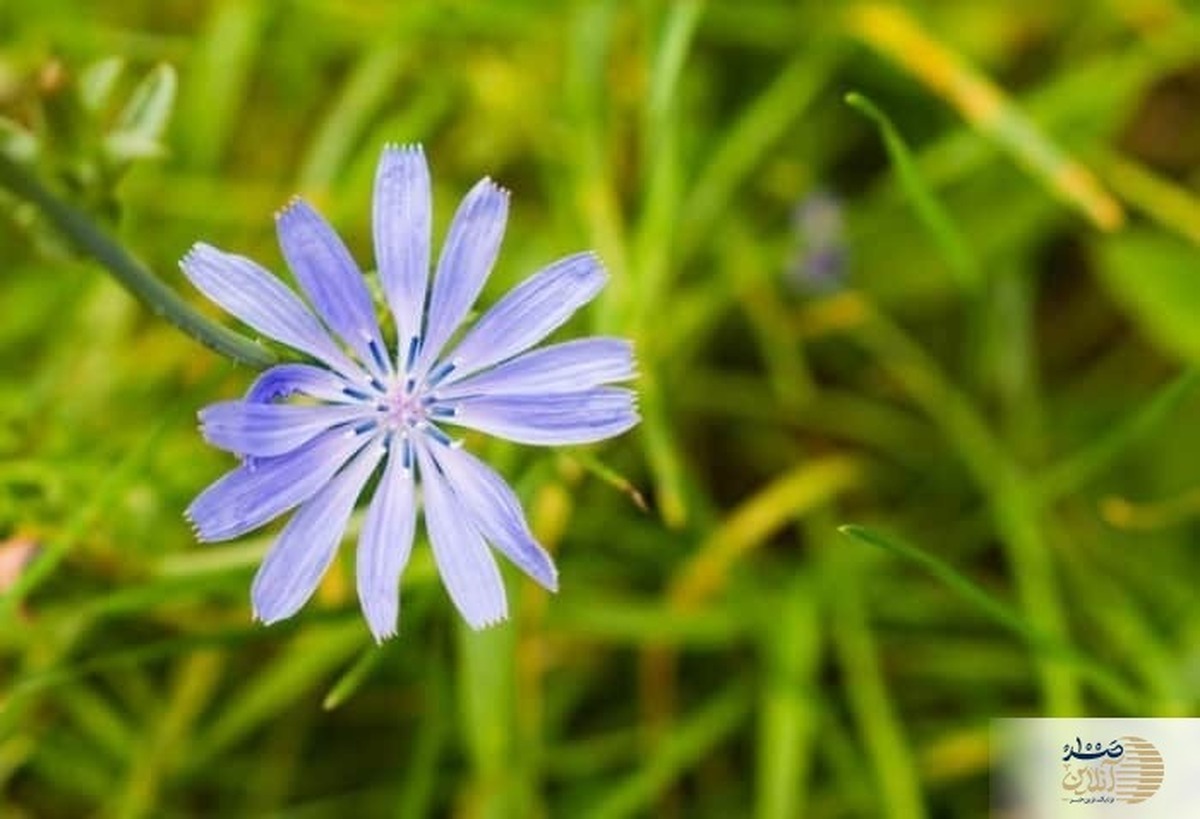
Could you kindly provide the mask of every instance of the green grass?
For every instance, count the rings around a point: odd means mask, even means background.
[[[0,152],[0,208],[0,557],[33,539],[37,556],[0,590],[0,815],[7,817],[731,817],[973,817],[985,814],[988,790],[987,720],[1005,716],[1193,715],[1200,706],[1194,670],[1200,644],[1196,364],[1200,364],[1200,108],[1180,101],[1200,39],[1200,15],[1168,2],[846,5],[842,14],[819,2],[334,3],[98,4],[17,0],[0,8]],[[611,271],[611,286],[568,329],[634,338],[644,423],[631,435],[560,453],[471,440],[515,485],[536,533],[558,558],[561,592],[550,597],[506,567],[512,620],[482,634],[465,629],[445,595],[422,537],[404,579],[400,637],[376,648],[356,606],[350,541],[312,602],[294,619],[267,629],[250,621],[248,586],[272,531],[227,544],[196,544],[181,512],[231,461],[199,440],[195,410],[244,390],[256,371],[196,342],[122,287],[148,293],[192,333],[243,362],[282,352],[252,344],[185,283],[176,261],[198,239],[253,257],[282,273],[271,214],[297,192],[317,203],[364,262],[370,260],[369,199],[375,160],[384,142],[422,142],[432,165],[439,236],[459,196],[485,173],[514,191],[508,235],[482,304],[557,256],[594,247]],[[848,269],[832,292],[797,283],[796,208],[816,191],[833,192],[844,212]]]

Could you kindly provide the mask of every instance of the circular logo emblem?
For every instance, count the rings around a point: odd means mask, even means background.
[[[1117,801],[1131,803],[1142,802],[1154,795],[1162,784],[1165,768],[1162,757],[1156,747],[1149,741],[1139,737],[1125,736],[1118,739],[1124,749],[1124,753],[1114,766],[1115,792]]]

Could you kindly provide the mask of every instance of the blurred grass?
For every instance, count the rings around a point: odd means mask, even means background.
[[[432,162],[439,230],[470,183],[487,173],[515,191],[508,237],[484,303],[552,258],[590,246],[603,255],[613,282],[573,329],[630,335],[637,343],[644,425],[628,437],[583,451],[556,453],[478,442],[518,489],[535,531],[559,559],[562,591],[550,597],[509,570],[512,622],[478,635],[458,623],[421,542],[405,575],[401,637],[376,649],[355,606],[350,549],[297,618],[268,630],[250,622],[246,589],[270,535],[215,546],[194,543],[180,510],[230,462],[200,443],[191,414],[208,401],[237,394],[253,377],[158,320],[14,199],[1,195],[0,552],[33,538],[40,550],[0,591],[0,815],[5,817],[356,816],[975,817],[987,803],[986,720],[1019,714],[1184,715],[1197,712],[1200,615],[1195,606],[1197,496],[1200,215],[1200,15],[1176,1],[847,4],[841,15],[816,2],[357,3],[86,4],[76,0],[0,4],[0,140],[27,127],[44,140],[37,171],[56,194],[91,213],[139,260],[207,316],[225,321],[184,284],[175,262],[199,238],[281,268],[270,214],[295,192],[314,198],[366,262],[373,166],[384,141],[422,141]],[[162,62],[179,72],[178,98],[160,157],[92,174],[104,126],[67,117],[63,93],[88,64],[115,55],[127,60],[119,94]],[[828,291],[813,287],[795,214],[810,195],[832,192],[845,215],[844,264]]]

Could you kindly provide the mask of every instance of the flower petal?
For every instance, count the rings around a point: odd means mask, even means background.
[[[307,499],[317,492],[366,441],[365,437],[342,430],[333,430],[284,455],[256,460],[231,471],[206,488],[186,510],[185,515],[195,525],[200,541],[228,540],[255,529]]]
[[[386,146],[377,169],[373,200],[373,231],[376,260],[383,289],[397,324],[397,335],[402,355],[408,348],[410,339],[420,336],[430,264],[431,224],[431,187],[428,166],[421,146]]]
[[[306,364],[296,363],[287,363],[273,366],[263,371],[250,386],[244,398],[246,402],[269,403],[297,393],[320,400],[332,402],[343,402],[355,399],[356,389],[345,379],[330,370]]]
[[[480,460],[460,448],[438,444],[430,446],[430,451],[446,478],[463,508],[482,535],[528,575],[549,591],[557,591],[557,573],[550,555],[536,542],[529,528],[517,497],[503,478]]]
[[[628,340],[608,337],[588,337],[533,350],[485,371],[437,388],[436,393],[442,399],[460,398],[472,394],[505,395],[531,395],[582,391],[602,384],[631,378],[636,374],[632,346]]]
[[[189,279],[206,297],[251,327],[269,337],[324,361],[339,371],[352,376],[359,372],[359,368],[344,354],[315,317],[292,290],[255,262],[242,256],[226,253],[204,243],[196,243],[180,262],[180,267]]]
[[[440,257],[431,295],[426,328],[417,370],[422,373],[435,360],[450,337],[462,322],[482,289],[497,256],[505,227],[508,208],[508,193],[486,178],[475,185],[462,201],[453,219]]]
[[[340,405],[299,405],[260,403],[241,401],[225,401],[206,406],[199,414],[202,436],[211,444],[226,451],[258,458],[282,455],[293,450],[331,428],[359,419],[368,419],[374,414],[372,408],[360,404]]]
[[[447,481],[426,451],[427,444],[418,437],[415,441],[419,461],[427,532],[442,581],[449,595],[464,618],[473,629],[480,629],[497,623],[507,618],[507,602],[503,582],[494,558],[478,531],[474,528]]]
[[[591,300],[604,286],[607,276],[599,259],[594,253],[586,252],[561,259],[525,280],[483,315],[448,358],[455,366],[454,377],[462,377],[508,358],[536,344],[568,320],[577,309]]]
[[[365,280],[345,245],[331,226],[307,203],[297,197],[277,215],[277,233],[282,252],[301,287],[310,298],[327,325],[339,335],[377,375],[388,369],[388,359]]]
[[[579,392],[528,396],[484,395],[470,396],[452,403],[455,413],[444,422],[477,429],[515,442],[536,445],[581,444],[602,440],[623,433],[638,423],[639,417],[634,406],[634,394],[629,390],[616,387],[598,387]],[[436,412],[440,405],[436,404],[431,409]]]
[[[373,443],[366,448],[297,511],[287,523],[258,570],[251,589],[251,598],[256,619],[268,624],[287,618],[299,610],[312,594],[335,555],[358,496],[383,455],[384,449],[380,443]]]
[[[411,553],[416,519],[416,504],[414,492],[414,472],[403,463],[401,454],[392,447],[387,465],[365,517],[359,540],[356,561],[357,587],[362,610],[375,639],[380,642],[396,634],[399,611],[399,580]]]

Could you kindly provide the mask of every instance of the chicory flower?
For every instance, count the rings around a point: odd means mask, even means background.
[[[639,422],[633,391],[611,385],[635,374],[631,344],[619,338],[590,337],[532,349],[599,293],[607,278],[599,258],[585,251],[555,262],[519,284],[450,345],[489,276],[505,229],[509,194],[486,178],[473,187],[457,208],[430,284],[431,194],[428,168],[420,146],[389,146],[383,153],[374,183],[373,232],[379,279],[396,329],[389,345],[362,274],[341,239],[315,210],[298,198],[277,215],[278,242],[307,302],[257,263],[202,243],[194,246],[180,263],[185,274],[208,298],[257,331],[308,356],[310,363],[283,363],[263,371],[242,399],[213,404],[199,412],[205,440],[242,458],[242,463],[203,491],[185,512],[202,542],[234,539],[296,508],[256,574],[251,593],[255,617],[269,624],[291,616],[309,599],[336,554],[352,511],[372,476],[381,472],[366,510],[356,556],[357,589],[364,615],[377,641],[397,633],[400,578],[413,542],[419,505],[443,585],[463,617],[474,629],[494,624],[508,616],[504,587],[490,545],[549,591],[557,588],[556,567],[535,540],[513,491],[496,472],[462,448],[444,427],[465,427],[529,445],[584,444],[619,435]]]

